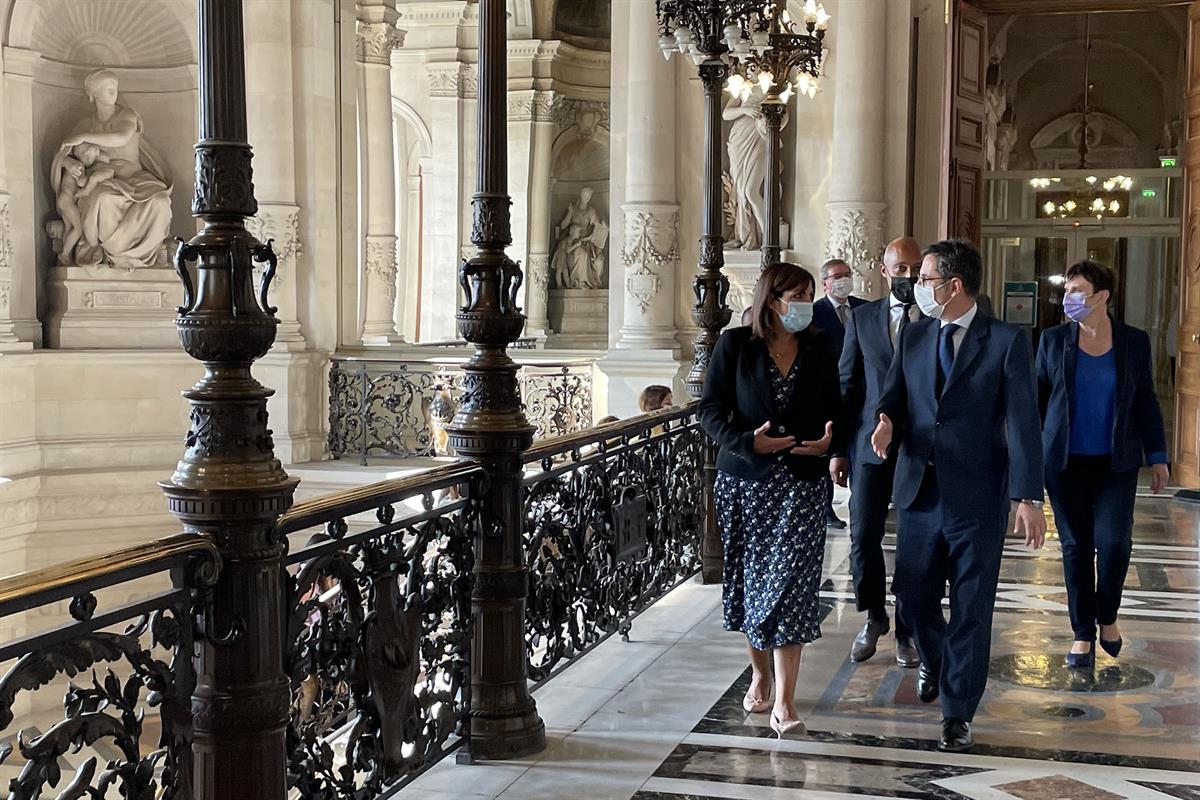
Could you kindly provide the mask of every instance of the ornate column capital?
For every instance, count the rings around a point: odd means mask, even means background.
[[[556,98],[556,94],[552,91],[529,90],[509,91],[507,102],[507,117],[509,121],[522,122],[547,122],[553,120],[553,109]]]
[[[470,99],[478,97],[479,82],[477,69],[474,65],[457,62],[441,62],[428,65],[429,93],[431,97],[452,97]]]
[[[358,62],[390,66],[391,52],[403,45],[405,31],[396,28],[394,24],[385,21],[373,22],[358,20],[356,28],[356,57]]]

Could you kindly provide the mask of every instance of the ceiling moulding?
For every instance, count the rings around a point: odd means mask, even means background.
[[[1187,0],[971,0],[970,5],[986,13],[1007,14],[1067,14],[1097,12],[1123,12],[1149,10],[1172,6],[1188,6]]]

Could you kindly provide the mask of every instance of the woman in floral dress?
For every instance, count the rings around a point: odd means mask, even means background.
[[[710,363],[698,414],[705,430],[720,446],[716,492],[717,514],[724,540],[724,628],[745,633],[754,677],[742,704],[749,713],[772,710],[771,727],[781,735],[800,723],[793,700],[803,645],[820,638],[818,597],[825,540],[824,477],[840,403],[837,358],[824,334],[810,327],[815,281],[803,268],[780,262],[767,267],[759,277],[751,312],[751,325],[728,330],[718,341]],[[774,701],[770,672],[774,661]]]

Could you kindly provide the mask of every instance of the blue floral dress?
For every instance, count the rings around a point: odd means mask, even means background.
[[[766,481],[755,481],[720,472],[715,485],[718,522],[722,527],[724,546],[723,587],[724,629],[745,633],[751,645],[760,650],[812,642],[820,637],[818,600],[825,543],[825,486],[822,480],[796,480],[782,463],[776,465]],[[789,403],[797,381],[796,361],[788,375],[782,375],[772,360],[769,368],[775,403],[782,408]]]

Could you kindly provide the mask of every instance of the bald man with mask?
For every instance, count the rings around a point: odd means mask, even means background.
[[[895,455],[881,459],[871,449],[870,438],[876,423],[874,416],[893,357],[900,330],[921,315],[915,304],[912,281],[919,272],[922,259],[920,246],[913,238],[903,237],[891,241],[885,250],[881,271],[889,293],[883,298],[855,308],[849,317],[839,366],[846,430],[855,432],[845,440],[847,452],[835,454],[830,463],[831,478],[844,487],[850,478],[852,493],[850,501],[851,569],[858,611],[867,613],[867,620],[851,646],[851,659],[859,663],[874,656],[879,638],[892,628],[887,611],[887,573],[882,544],[895,470]],[[912,668],[919,666],[919,657],[907,626],[898,612],[895,620],[896,660],[901,667]]]

